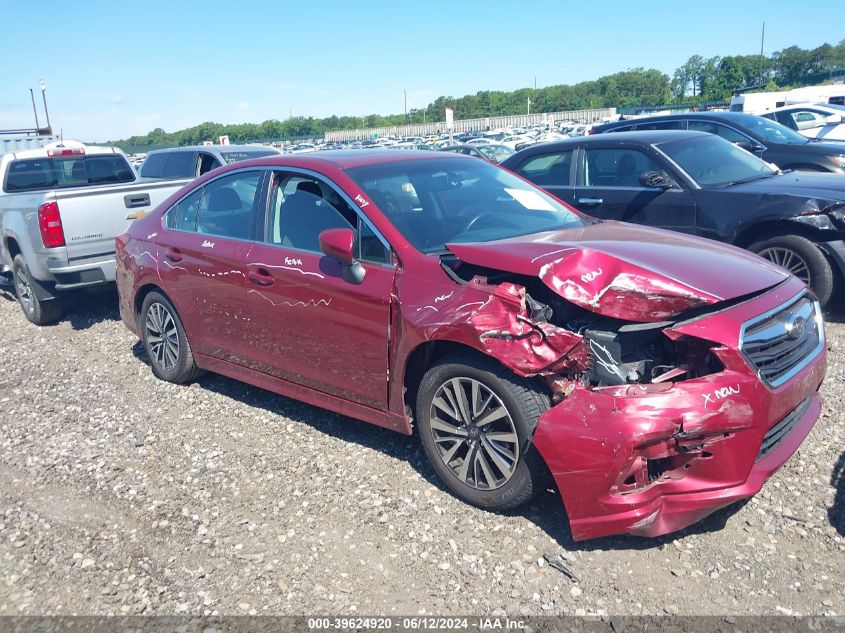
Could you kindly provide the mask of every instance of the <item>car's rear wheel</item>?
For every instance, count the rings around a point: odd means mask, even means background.
[[[145,296],[140,313],[140,322],[144,346],[154,374],[160,379],[176,383],[185,383],[193,381],[203,373],[195,363],[183,325],[172,303],[161,293],[154,291]]]
[[[62,317],[62,306],[58,297],[50,293],[33,278],[22,255],[18,254],[13,259],[13,276],[17,298],[27,319],[34,324],[42,326],[54,323]]]
[[[775,235],[748,246],[750,250],[784,268],[810,286],[816,294],[820,302],[824,306],[830,301],[834,287],[834,274],[831,264],[818,246],[808,239],[797,235]]]
[[[425,451],[437,474],[450,490],[468,503],[493,511],[507,511],[524,503],[544,488],[546,471],[541,459],[530,442],[540,416],[550,406],[547,396],[529,381],[519,377],[484,356],[467,353],[456,353],[443,358],[427,371],[421,382],[417,399],[417,418],[421,440]]]

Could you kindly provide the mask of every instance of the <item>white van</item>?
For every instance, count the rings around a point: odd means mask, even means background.
[[[735,112],[742,112],[754,114],[760,114],[785,105],[785,92],[762,92],[760,93],[746,93],[732,97],[730,104],[730,111]]]

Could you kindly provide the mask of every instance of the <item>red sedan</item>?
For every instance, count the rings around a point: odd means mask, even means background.
[[[793,455],[821,412],[818,391],[826,370],[824,329],[818,302],[797,278],[746,251],[702,239],[583,216],[531,184],[492,164],[460,155],[375,150],[264,158],[226,166],[194,181],[130,228],[117,242],[120,309],[125,324],[142,339],[156,377],[183,384],[207,370],[410,435],[415,429],[439,477],[462,500],[494,511],[515,508],[554,480],[563,500],[575,540],[625,532],[654,536],[680,529],[723,506],[756,493],[769,475]]]

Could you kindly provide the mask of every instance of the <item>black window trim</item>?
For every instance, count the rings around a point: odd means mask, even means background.
[[[227,172],[214,177],[193,188],[169,207],[162,215],[160,219],[161,230],[170,232],[203,236],[210,236],[233,241],[247,243],[255,243],[259,241],[256,235],[257,231],[253,230],[251,238],[245,239],[211,233],[203,233],[167,227],[167,216],[184,201],[199,190],[203,192],[208,185],[223,178],[255,171],[261,172],[258,183],[258,187],[251,211],[251,223],[254,219],[257,227],[257,216],[261,211],[261,206],[266,206],[268,197],[266,194],[268,175],[267,167],[259,166],[252,166]]]
[[[339,186],[323,174],[311,170],[284,165],[280,166],[266,167],[268,172],[265,200],[263,236],[259,242],[263,245],[281,249],[313,254],[323,255],[322,251],[317,251],[272,243],[266,240],[270,219],[270,178],[273,172],[283,172],[306,176],[320,181],[329,186],[342,198],[357,217],[359,222],[363,221],[383,245],[390,261],[382,262],[377,262],[369,260],[360,260],[360,252],[359,227],[355,227],[358,257],[362,264],[378,265],[392,268],[396,267],[393,261],[396,252],[378,229],[366,215]]]

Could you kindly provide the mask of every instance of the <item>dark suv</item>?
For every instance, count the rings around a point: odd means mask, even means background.
[[[665,115],[613,122],[594,127],[591,134],[639,130],[691,130],[715,134],[753,153],[785,170],[789,169],[845,173],[845,143],[822,143],[807,138],[776,122],[762,117],[745,113],[729,112],[702,112]]]

